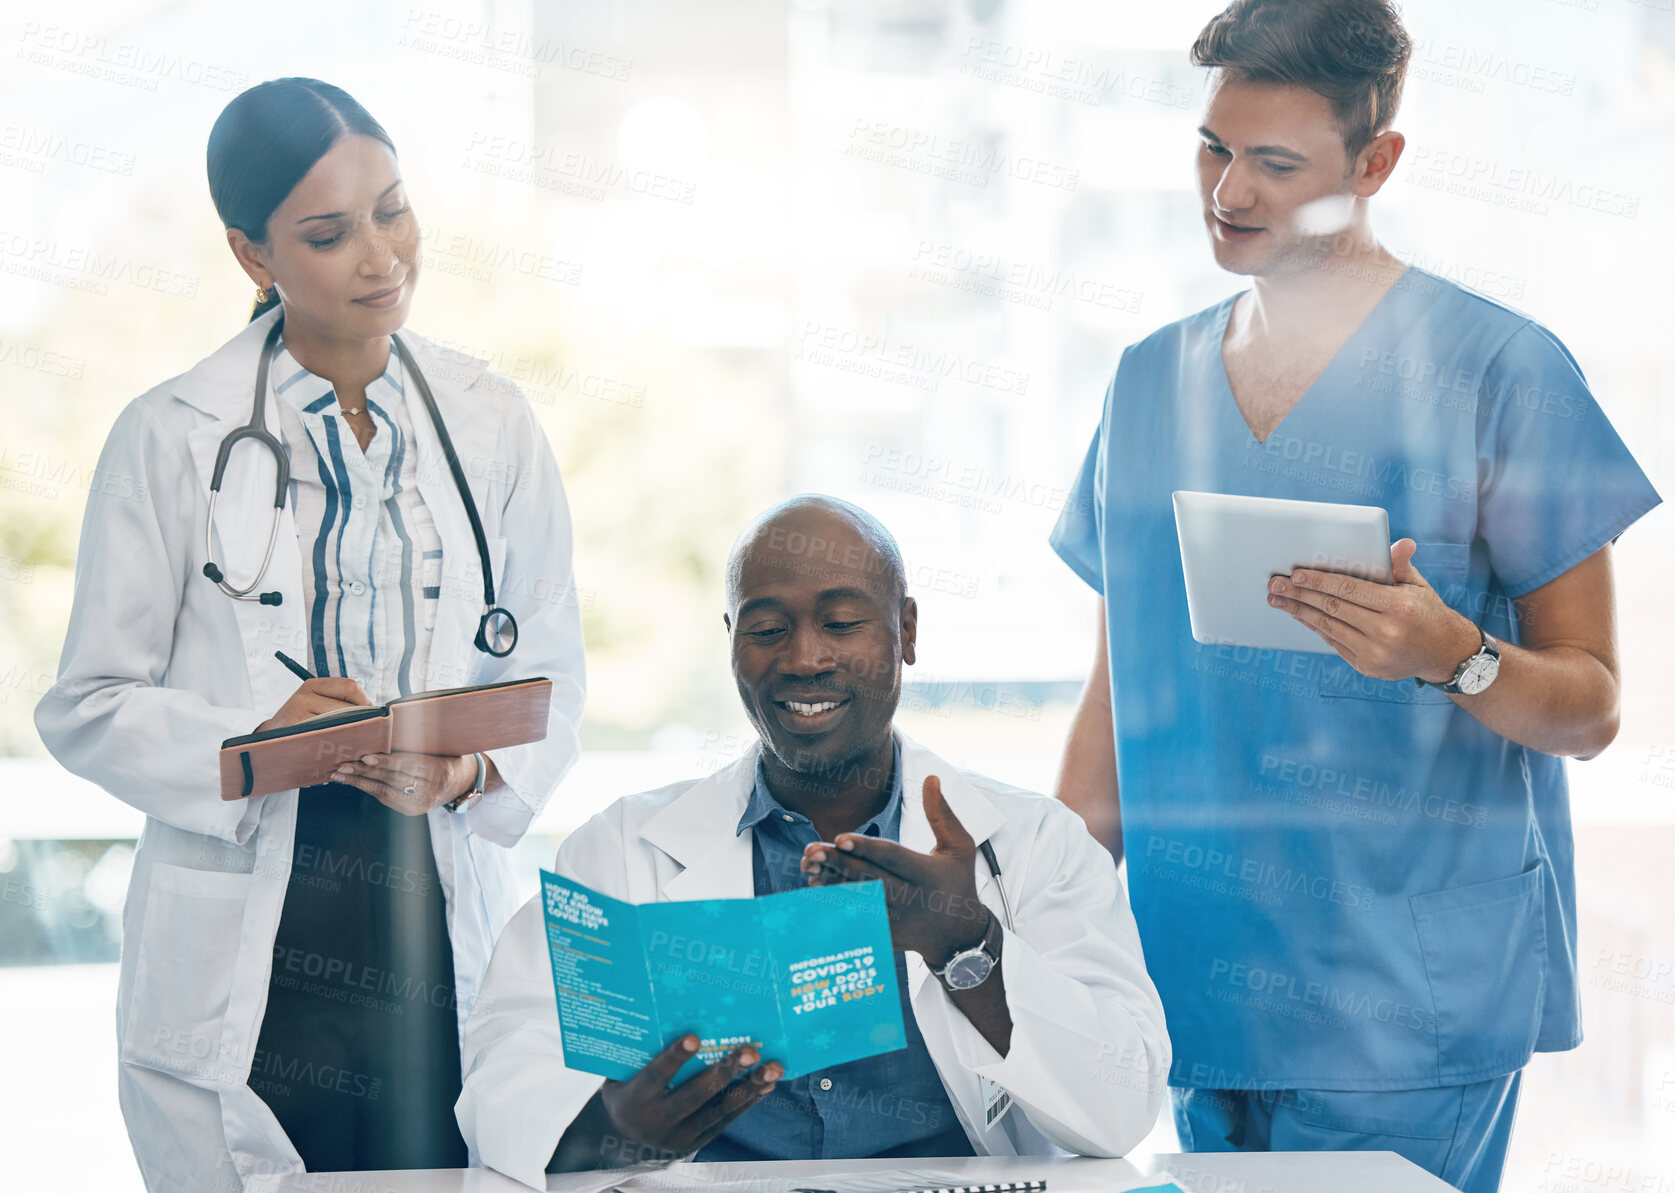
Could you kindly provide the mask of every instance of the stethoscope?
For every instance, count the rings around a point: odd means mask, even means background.
[[[228,434],[220,444],[210,486],[209,509],[206,526],[204,575],[217,584],[223,592],[237,600],[255,600],[264,605],[281,605],[282,593],[273,591],[252,595],[268,570],[288,489],[289,475],[288,458],[280,441],[265,429],[265,401],[269,367],[283,323],[282,316],[270,329],[261,352],[256,375],[252,413],[249,422]],[[231,449],[242,439],[254,439],[273,454],[277,467],[274,509],[265,556],[254,578],[243,588],[233,588],[213,559],[214,511]],[[470,522],[482,566],[485,603],[473,645],[492,656],[505,657],[515,648],[519,632],[513,614],[496,604],[493,577],[485,532],[453,445],[431,391],[417,363],[398,335],[391,333],[395,351],[413,379],[435,429]]]
[[[1012,914],[1008,898],[1001,880],[1001,872],[992,846],[986,839],[977,846],[984,857],[995,883],[1001,900],[1007,931],[1015,933]]]

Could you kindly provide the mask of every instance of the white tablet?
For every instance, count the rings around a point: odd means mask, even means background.
[[[1383,584],[1392,583],[1388,513],[1379,507],[1176,490],[1173,497],[1193,638],[1200,643],[1335,654],[1313,629],[1267,603],[1269,579],[1301,567],[1344,573]]]

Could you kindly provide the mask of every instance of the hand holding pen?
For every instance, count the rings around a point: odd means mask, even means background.
[[[314,677],[296,661],[276,650],[275,657],[303,681],[272,717],[255,727],[259,731],[287,726],[309,717],[347,707],[371,705],[371,701],[359,684],[348,678]]]
[[[331,781],[358,788],[402,815],[422,816],[433,808],[461,796],[473,788],[478,772],[478,755],[452,756],[406,752],[367,755],[358,760],[346,759],[331,776]],[[314,678],[301,664],[278,650],[274,656],[304,682],[271,721],[259,726],[258,730],[287,725],[321,712],[372,704],[360,686],[347,678]],[[492,759],[483,756],[487,785],[497,785],[500,781]],[[294,704],[299,711],[286,718]]]

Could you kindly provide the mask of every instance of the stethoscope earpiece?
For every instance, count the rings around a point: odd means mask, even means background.
[[[208,578],[222,587],[238,599],[254,599],[246,595],[235,592],[227,585],[223,584],[224,574],[213,562],[204,564],[203,574]],[[263,606],[277,606],[282,604],[283,596],[278,590],[259,594],[256,598]],[[257,582],[261,579],[258,575]]]

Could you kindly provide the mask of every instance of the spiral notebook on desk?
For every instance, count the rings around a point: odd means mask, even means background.
[[[225,739],[219,754],[222,799],[232,800],[321,783],[342,763],[369,754],[408,752],[457,756],[541,740],[547,735],[552,683],[546,676],[417,693],[377,706],[356,706],[316,715],[287,726]]]

